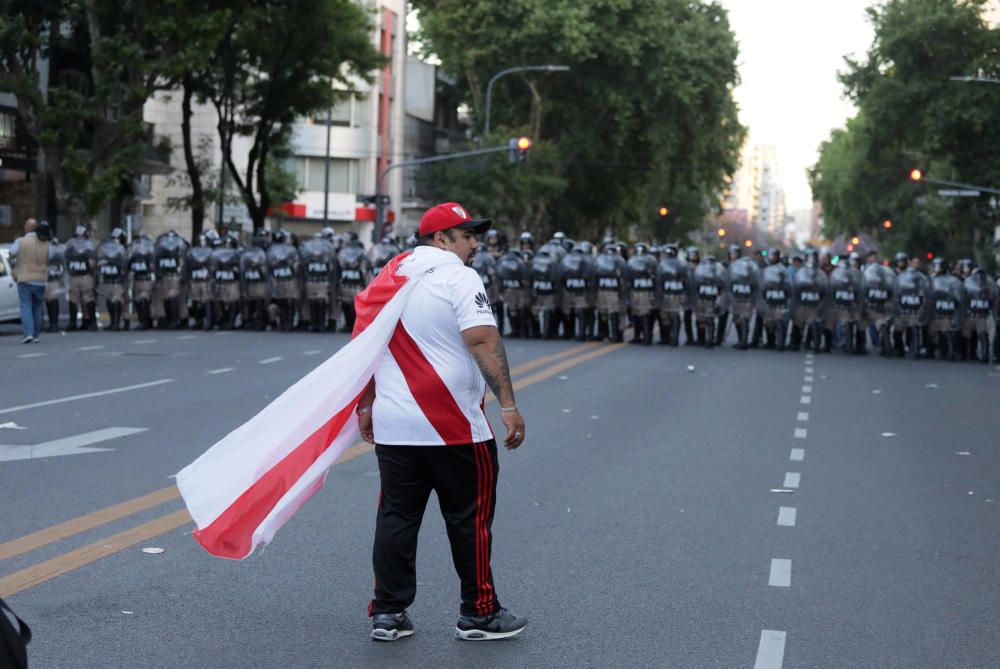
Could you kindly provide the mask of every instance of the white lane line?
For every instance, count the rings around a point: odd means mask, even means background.
[[[230,367],[224,367],[226,368],[221,368],[207,371],[206,374],[214,375],[221,374],[233,371],[235,369]]]
[[[20,359],[28,359],[33,358],[42,357],[46,356],[46,353],[29,353],[16,356]]]
[[[235,333],[228,331],[218,331],[213,333],[214,336],[229,336]]]
[[[807,383],[812,383],[814,379],[814,377],[810,375],[806,375],[805,377],[804,375],[804,382]]]
[[[788,559],[772,559],[770,568],[769,585],[777,587],[789,587],[790,585],[792,562]]]
[[[781,526],[792,527],[796,526],[796,519],[797,511],[795,507],[787,507],[781,506],[779,510],[777,521],[777,525]]]
[[[800,484],[801,474],[796,472],[786,472],[784,480],[782,487],[787,488],[798,488]]]
[[[812,386],[810,385],[804,385],[802,386],[802,390],[801,392],[805,394],[811,394],[812,390]]]
[[[812,366],[808,366],[806,367],[805,368],[805,374],[812,374],[814,373],[814,369]]]
[[[0,462],[44,458],[79,454],[115,450],[110,448],[88,448],[89,445],[147,431],[148,428],[112,427],[94,431],[32,445],[0,445]]]
[[[158,343],[159,339],[144,339],[142,340],[137,340],[133,342],[133,344],[138,345],[142,345],[149,344]]]
[[[308,350],[303,352],[303,355],[307,355],[307,356],[320,354],[323,351],[319,350]]]
[[[18,411],[57,404],[65,403],[78,400],[114,394],[156,386],[173,382],[173,379],[162,379],[156,381],[111,389],[50,400],[0,409],[0,414],[12,413]]]
[[[791,450],[789,459],[792,461],[799,461],[799,462],[804,460],[805,450],[801,448],[793,448]]]
[[[794,433],[794,437],[798,439],[807,439],[807,428],[795,428]]]
[[[102,349],[105,347],[102,345],[93,345],[89,346],[78,347],[76,350],[81,352],[85,351],[89,351]]]
[[[183,335],[176,338],[179,340],[187,340],[196,339],[198,335]]]
[[[757,655],[755,660],[754,669],[781,669],[783,661],[786,637],[786,631],[762,630],[761,633]]]
[[[271,364],[283,360],[283,357],[278,356],[270,358],[258,361],[262,365]]]
[[[804,395],[800,397],[800,403],[803,404],[807,404],[805,405],[811,404],[811,397],[807,395]]]
[[[797,421],[802,422],[808,422],[809,420],[809,413],[807,412],[798,412],[797,415]]]

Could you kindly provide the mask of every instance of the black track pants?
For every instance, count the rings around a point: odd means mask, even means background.
[[[375,445],[381,480],[381,490],[376,526],[373,553],[375,580],[375,596],[369,607],[369,614],[401,612],[413,602],[416,592],[416,554],[418,533],[430,492],[436,492],[450,541],[454,565],[461,582],[461,615],[486,616],[499,607],[490,566],[492,535],[491,529],[495,508],[496,477],[499,471],[496,442],[491,442],[446,446],[397,446]]]

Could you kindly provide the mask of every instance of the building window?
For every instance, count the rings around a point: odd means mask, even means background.
[[[357,93],[350,93],[342,92],[330,111],[331,126],[358,128],[364,125],[366,118],[364,102],[365,98]],[[304,119],[305,123],[323,126],[326,122],[326,111],[319,111]]]
[[[357,191],[359,164],[358,160],[336,158],[330,158],[329,187],[330,192],[353,193]],[[325,157],[296,157],[295,162],[295,170],[298,188],[307,191],[324,191],[325,171]]]

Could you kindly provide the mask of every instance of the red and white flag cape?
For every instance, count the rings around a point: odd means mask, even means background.
[[[406,253],[394,258],[356,299],[357,320],[351,342],[287,390],[247,422],[235,430],[178,473],[175,479],[184,501],[197,527],[193,536],[213,556],[243,560],[260,545],[269,543],[277,531],[323,484],[329,470],[346,449],[359,439],[359,426],[354,414],[357,402],[386,352],[411,290],[437,261]]]

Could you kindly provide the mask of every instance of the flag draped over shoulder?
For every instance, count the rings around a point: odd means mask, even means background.
[[[277,531],[323,484],[330,468],[349,446],[359,439],[359,428],[354,413],[360,397],[386,351],[411,290],[439,260],[405,253],[393,259],[356,299],[357,318],[351,342],[287,390],[243,425],[233,431],[177,474],[176,481],[184,501],[197,527],[193,537],[213,556],[240,560],[249,556],[257,546],[269,543]]]

